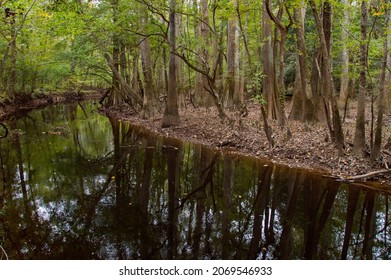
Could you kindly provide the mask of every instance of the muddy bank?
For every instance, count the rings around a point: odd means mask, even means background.
[[[124,106],[120,108],[111,107],[101,108],[102,113],[133,124],[145,127],[151,131],[164,136],[168,136],[206,145],[219,149],[226,150],[263,159],[267,159],[279,164],[287,165],[291,167],[304,168],[322,173],[329,176],[346,180],[352,176],[366,174],[370,172],[388,169],[391,164],[391,153],[387,148],[386,142],[391,136],[389,127],[390,117],[385,116],[384,137],[381,161],[371,163],[369,159],[369,152],[367,158],[355,157],[352,152],[355,122],[354,121],[355,112],[354,107],[348,113],[343,125],[346,139],[346,147],[343,155],[339,156],[337,150],[329,140],[327,126],[318,123],[306,124],[295,121],[288,121],[286,128],[279,128],[275,121],[270,122],[273,131],[274,147],[270,146],[263,131],[259,105],[249,101],[247,105],[249,110],[249,115],[244,117],[228,112],[231,118],[235,120],[233,124],[223,123],[219,118],[217,112],[214,108],[195,108],[191,105],[180,111],[181,122],[179,126],[168,128],[161,128],[162,113],[157,113],[154,118],[146,120],[141,118],[139,114]],[[369,181],[391,188],[391,172],[386,171],[378,174],[373,174],[366,177],[354,179],[354,181]]]

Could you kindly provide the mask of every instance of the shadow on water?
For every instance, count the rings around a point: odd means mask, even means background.
[[[92,103],[60,105],[35,111],[15,121],[9,121],[8,126],[12,128],[11,136],[0,141],[0,244],[12,259],[391,259],[391,249],[388,193],[362,185],[349,185],[302,170],[298,170],[179,141],[174,139],[158,137],[140,128],[96,114]]]

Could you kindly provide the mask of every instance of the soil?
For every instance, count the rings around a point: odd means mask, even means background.
[[[245,102],[249,112],[246,117],[240,117],[238,113],[226,112],[234,122],[230,124],[221,120],[218,116],[217,110],[213,108],[196,108],[192,105],[188,105],[180,110],[180,125],[168,128],[161,128],[162,112],[157,113],[153,119],[142,119],[140,115],[127,106],[117,107],[106,107],[101,109],[102,113],[136,125],[142,126],[160,135],[183,139],[195,143],[200,143],[218,149],[227,150],[246,155],[269,160],[275,163],[282,164],[292,167],[309,169],[337,179],[349,181],[370,181],[383,188],[391,188],[391,172],[385,171],[391,164],[391,152],[388,148],[391,137],[391,116],[385,115],[383,134],[383,147],[380,160],[371,164],[369,157],[369,140],[367,158],[353,156],[353,142],[355,127],[356,104],[352,104],[347,112],[343,127],[345,135],[346,146],[343,155],[339,156],[337,149],[330,141],[326,124],[316,123],[305,123],[288,120],[285,128],[280,128],[276,121],[269,121],[273,134],[275,144],[273,148],[268,142],[262,126],[263,122],[261,118],[260,105],[250,100]],[[381,170],[381,173],[354,179],[350,177],[364,174]],[[368,122],[366,138],[370,138],[370,125]],[[366,120],[370,120],[370,107],[366,111],[368,115]],[[286,108],[289,113],[289,100]]]

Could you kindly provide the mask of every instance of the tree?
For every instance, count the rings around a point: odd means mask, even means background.
[[[5,22],[10,24],[9,33],[9,37],[10,39],[7,43],[2,60],[0,66],[0,78],[3,78],[3,74],[7,64],[8,56],[11,56],[9,65],[7,71],[8,69],[9,74],[5,83],[8,87],[7,89],[7,93],[10,98],[14,98],[15,93],[16,79],[17,49],[17,39],[19,34],[24,26],[26,20],[29,14],[36,2],[36,0],[33,0],[29,6],[26,12],[21,14],[22,16],[19,26],[16,26],[17,22],[16,19],[18,15],[20,15],[19,11],[15,11],[8,7],[4,8],[5,14]]]
[[[312,122],[317,120],[316,118],[315,111],[314,96],[311,88],[308,81],[307,53],[307,49],[305,44],[304,27],[304,23],[306,11],[306,7],[302,1],[302,6],[294,8],[294,20],[296,24],[296,36],[297,52],[295,76],[294,93],[292,103],[292,109],[289,118],[293,120],[306,121]]]
[[[327,43],[326,34],[330,34],[331,30],[325,30],[323,22],[320,17],[316,4],[314,0],[309,0],[315,21],[318,35],[320,42],[321,53],[323,58],[322,63],[323,68],[324,66],[324,72],[323,72],[325,76],[322,80],[322,87],[323,97],[325,104],[327,122],[331,139],[335,143],[340,154],[342,154],[344,146],[344,138],[339,111],[335,96],[335,92],[332,72],[331,63],[331,51],[330,44]],[[331,10],[331,6],[331,5],[327,0],[324,4],[326,9]],[[325,14],[331,16],[331,11]]]
[[[341,82],[339,102],[342,109],[346,110],[347,103],[349,92],[349,53],[347,39],[348,41],[348,31],[350,19],[349,2],[348,0],[343,0],[344,8],[342,22],[342,34],[341,32],[342,50],[341,60],[342,67]]]
[[[177,68],[175,52],[176,48],[176,24],[175,20],[176,14],[175,7],[176,9],[176,0],[170,0],[169,17],[169,42],[170,46],[169,67],[168,88],[167,101],[163,118],[162,123],[162,127],[168,127],[178,125],[180,121],[178,110],[178,97],[176,87],[176,66]]]
[[[265,7],[269,16],[276,26],[274,49],[275,62],[274,64],[276,80],[278,78],[278,82],[275,82],[275,97],[277,100],[276,105],[279,106],[277,119],[279,120],[279,125],[284,127],[285,121],[284,102],[286,90],[285,89],[284,77],[285,71],[285,47],[287,34],[289,29],[293,23],[291,16],[287,7],[281,3],[279,9],[277,18],[273,13],[270,6],[270,0],[265,0]],[[289,23],[284,26],[281,21],[282,16],[283,14],[284,6],[289,18]],[[280,33],[280,39],[278,43],[277,34]],[[277,47],[279,48],[278,55],[277,55]]]
[[[231,19],[228,19],[228,27],[227,50],[227,84],[228,90],[227,103],[228,107],[235,108],[240,108],[239,103],[239,98],[237,89],[236,85],[238,81],[236,79],[236,75],[237,71],[236,66],[236,55],[238,51],[238,47],[236,41],[236,19],[235,18]]]
[[[142,65],[144,76],[144,88],[143,105],[142,118],[151,118],[154,114],[155,108],[153,92],[154,91],[153,86],[154,82],[153,81],[152,65],[151,56],[151,49],[149,39],[147,36],[141,43],[140,47],[141,51],[142,61]],[[143,14],[141,18],[141,25],[144,29],[147,27],[148,17],[147,11],[143,7]]]
[[[390,36],[388,33],[387,28],[390,28],[390,11],[387,9],[385,9],[385,16],[384,25],[386,28],[383,33],[385,38],[383,45],[383,57],[379,87],[380,93],[378,99],[378,110],[377,123],[376,127],[374,144],[372,148],[371,155],[371,160],[372,162],[379,159],[382,142],[383,115],[385,110],[385,93],[388,91],[386,83],[386,78],[387,66],[389,63],[390,56],[389,58],[390,53],[388,49],[390,44]]]
[[[279,98],[275,90],[275,73],[272,40],[272,31],[271,20],[266,7],[266,3],[267,2],[263,1],[262,26],[262,31],[263,45],[262,50],[263,58],[262,63],[263,67],[262,78],[262,90],[267,106],[267,115],[269,119],[275,119],[279,116],[280,110],[280,105]]]
[[[361,2],[361,19],[360,26],[361,30],[360,53],[360,71],[358,99],[357,110],[356,125],[354,139],[354,154],[358,156],[365,156],[365,99],[367,83],[366,79],[367,63],[367,30],[368,18],[367,1],[363,0]]]
[[[208,0],[201,0],[199,4],[199,10],[198,7],[198,1],[194,0],[194,8],[200,16],[196,16],[194,19],[195,36],[200,38],[201,42],[197,50],[196,61],[197,65],[202,65],[208,62],[210,58],[210,53],[208,47],[211,41],[210,37],[209,26],[209,15]],[[208,82],[206,77],[201,73],[196,71],[195,78],[195,86],[194,90],[195,94],[195,103],[206,106],[210,106],[212,102],[211,98],[209,94],[206,90],[208,86]]]

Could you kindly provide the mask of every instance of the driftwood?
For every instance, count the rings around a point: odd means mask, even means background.
[[[390,173],[391,171],[391,169],[385,169],[381,170],[375,171],[360,175],[351,176],[345,179],[350,180],[355,180],[368,178],[373,176],[381,174]]]

